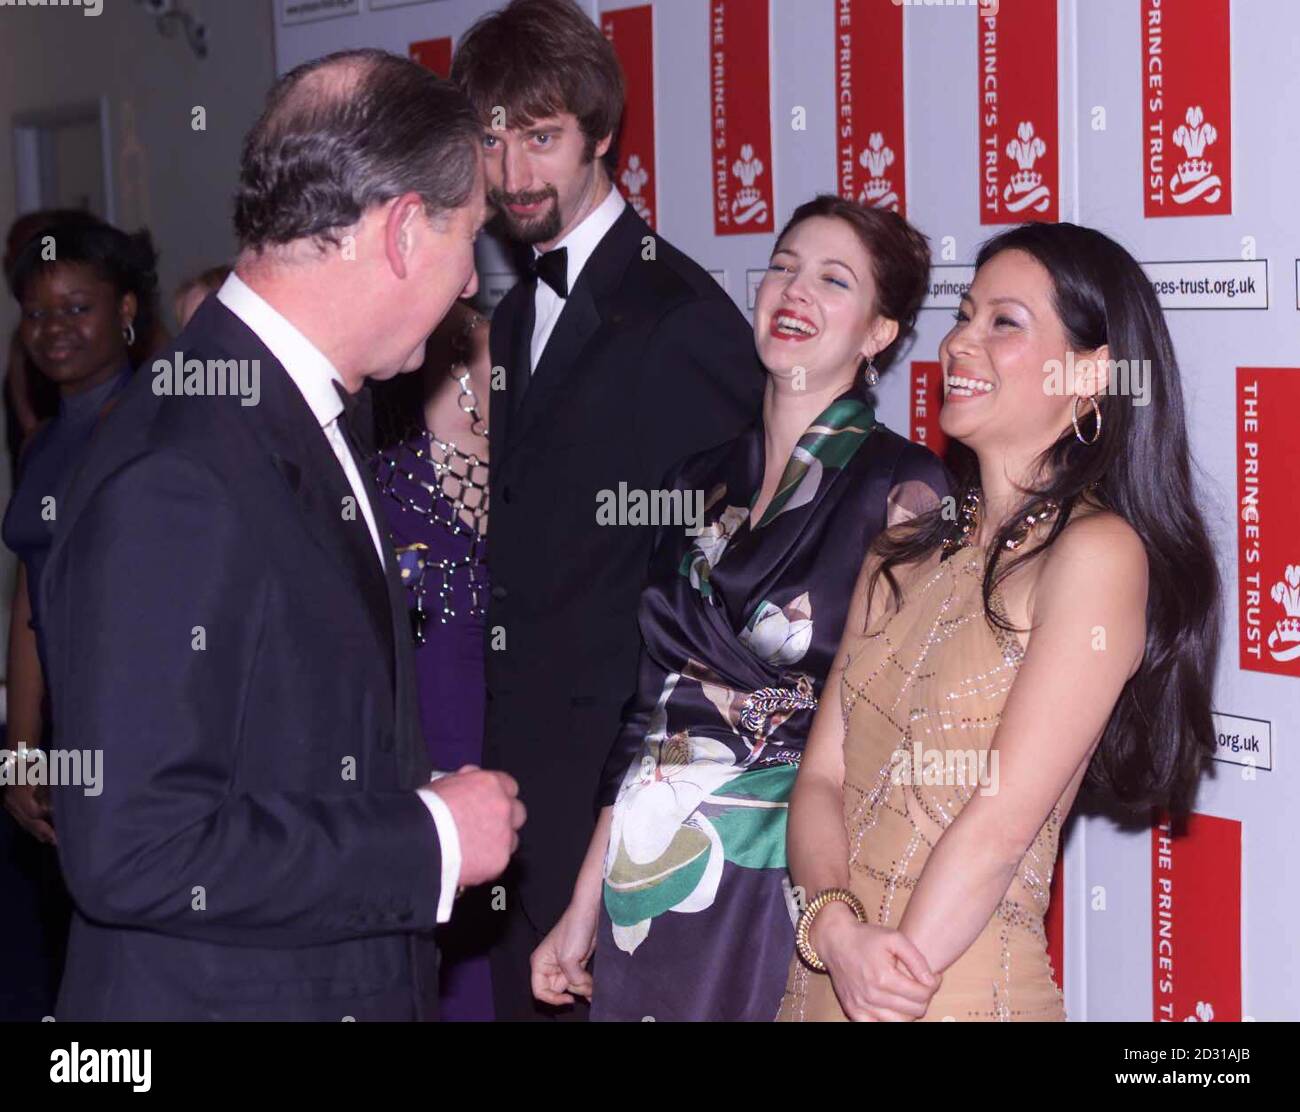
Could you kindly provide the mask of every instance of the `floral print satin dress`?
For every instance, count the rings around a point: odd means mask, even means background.
[[[793,911],[785,848],[787,801],[824,680],[838,645],[852,589],[868,545],[885,524],[892,504],[920,513],[948,492],[946,474],[935,456],[877,424],[864,391],[854,387],[821,413],[797,444],[775,496],[757,525],[749,517],[765,469],[762,423],[734,441],[686,461],[668,483],[672,489],[703,492],[703,527],[695,537],[678,528],[661,528],[639,610],[643,649],[638,689],[604,773],[600,803],[614,807],[595,957],[592,1019],[771,1020],[777,1011],[794,942]]]
[[[899,570],[903,605],[852,639],[846,632],[846,657],[841,694],[845,728],[844,822],[848,838],[851,888],[864,904],[870,923],[897,928],[937,841],[976,792],[994,789],[996,766],[979,756],[987,753],[1024,653],[1017,635],[996,628],[985,619],[982,592],[985,549],[966,546],[944,561],[935,555],[914,570]],[[947,969],[923,1019],[929,1021],[1065,1020],[1063,1000],[1052,974],[1044,925],[1062,818],[1059,800],[1022,860],[993,917],[971,946]],[[790,962],[789,985],[778,1018],[785,1020],[845,1020],[828,974],[811,971],[797,956]],[[991,600],[995,613],[1006,613],[997,591]]]

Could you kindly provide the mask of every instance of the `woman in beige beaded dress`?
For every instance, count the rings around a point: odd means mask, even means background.
[[[779,1020],[1062,1020],[1066,1012],[1048,960],[1043,922],[1061,827],[1084,781],[1107,804],[1186,812],[1214,746],[1210,702],[1218,636],[1218,573],[1192,488],[1181,389],[1172,347],[1154,292],[1133,257],[1101,233],[1068,224],[1029,224],[1001,234],[981,249],[973,284],[939,350],[946,386],[940,425],[954,441],[960,503],[882,534],[863,568],[837,659],[827,683],[790,802],[788,849],[793,884],[808,897]]]

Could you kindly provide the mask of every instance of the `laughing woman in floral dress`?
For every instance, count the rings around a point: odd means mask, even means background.
[[[794,942],[795,901],[788,880],[785,850],[787,800],[817,702],[844,624],[853,585],[868,545],[884,527],[930,509],[947,493],[947,477],[937,458],[876,422],[870,389],[912,329],[928,280],[929,252],[924,238],[897,215],[822,196],[798,209],[779,238],[755,306],[755,344],[768,375],[762,420],[739,438],[681,463],[665,484],[691,505],[694,491],[703,499],[697,529],[661,528],[638,617],[644,641],[638,688],[605,769],[598,822],[568,909],[532,956],[533,990],[538,999],[555,1005],[590,996],[593,1019],[772,1020],[779,1006]]]

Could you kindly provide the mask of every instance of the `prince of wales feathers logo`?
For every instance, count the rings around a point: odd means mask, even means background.
[[[764,173],[765,167],[761,159],[756,158],[752,145],[747,143],[741,146],[739,159],[733,164],[732,173],[743,183],[731,205],[732,215],[735,223],[741,225],[755,221],[761,224],[767,217],[767,203],[759,189],[755,187],[755,181]]]
[[[1277,662],[1287,662],[1300,657],[1300,565],[1289,565],[1285,568],[1284,579],[1274,583],[1269,596],[1285,610],[1286,616],[1278,620],[1268,638],[1269,653]]]
[[[1008,143],[1006,149],[1007,156],[1015,160],[1020,169],[1011,178],[1004,192],[1004,198],[1008,211],[1016,213],[1032,207],[1034,211],[1043,212],[1048,208],[1051,200],[1050,188],[1043,184],[1043,175],[1033,169],[1035,162],[1047,152],[1047,146],[1044,140],[1035,134],[1032,121],[1021,121],[1018,127],[1017,136]]]
[[[859,156],[859,164],[867,170],[870,176],[859,196],[858,202],[866,206],[897,211],[899,207],[899,199],[890,180],[884,177],[885,172],[895,161],[894,151],[885,145],[882,133],[873,131],[868,138],[868,143]]]
[[[650,214],[648,205],[642,191],[648,182],[650,175],[648,170],[642,163],[638,154],[629,154],[627,165],[620,177],[620,181],[627,189],[627,200],[639,217],[650,223]]]
[[[1180,163],[1170,182],[1170,189],[1175,203],[1184,205],[1203,196],[1206,203],[1214,203],[1221,195],[1221,179],[1213,173],[1213,163],[1203,157],[1206,147],[1216,142],[1218,135],[1213,125],[1204,121],[1203,109],[1197,104],[1187,109],[1185,124],[1180,124],[1173,134],[1173,141],[1187,153],[1188,159]]]

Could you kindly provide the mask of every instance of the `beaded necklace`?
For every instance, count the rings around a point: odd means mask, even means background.
[[[981,491],[973,486],[965,491],[959,511],[956,533],[945,538],[942,544],[941,558],[946,559],[961,548],[972,544],[978,527],[981,504]],[[1035,524],[1052,520],[1059,514],[1059,504],[1047,498],[1036,512],[1023,514],[1013,527],[1005,543],[1007,549],[1016,550],[1023,544]]]

